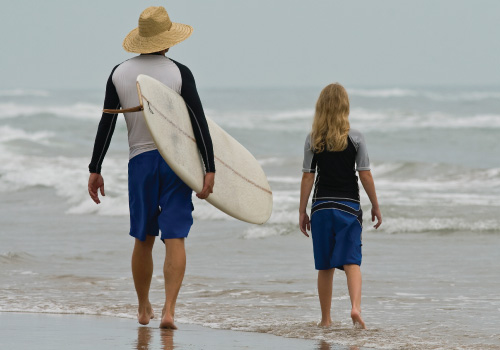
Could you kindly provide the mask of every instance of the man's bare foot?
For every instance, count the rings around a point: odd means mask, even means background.
[[[355,328],[366,329],[366,327],[364,322],[361,316],[361,312],[356,310],[352,310],[351,313],[351,317]]]
[[[138,321],[141,325],[145,325],[149,324],[150,320],[154,318],[154,313],[152,309],[151,304],[147,305],[149,306],[143,307],[139,307],[137,316],[138,320]]]
[[[174,320],[172,316],[171,315],[164,312],[162,312],[162,318],[159,327],[165,329],[177,329],[177,327],[174,323]]]
[[[321,327],[325,328],[330,327],[332,323],[331,319],[327,319],[329,320],[320,320],[322,321],[318,323],[318,327]]]

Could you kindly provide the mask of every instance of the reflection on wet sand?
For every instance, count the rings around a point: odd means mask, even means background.
[[[318,346],[317,350],[331,350],[331,348],[330,344],[323,340],[322,339],[318,345]]]
[[[152,342],[153,328],[149,327],[138,327],[138,330],[136,348],[138,350],[148,350]],[[175,346],[174,345],[174,330],[170,329],[159,329],[162,347],[160,348],[163,350],[173,350]]]
[[[169,329],[161,329],[144,326],[137,328],[137,341],[134,349],[141,350],[158,349],[158,333],[160,337],[160,350],[175,350],[174,337],[175,330]],[[324,340],[320,340],[315,346],[311,344],[317,350],[340,350],[338,349],[360,350],[359,346],[343,346],[336,344],[332,344]],[[203,339],[205,335],[207,343],[213,346],[214,340],[216,341],[214,342],[228,340],[224,337],[229,337],[228,335],[220,334],[220,337],[213,338],[210,334],[205,334],[194,331],[190,336],[194,334],[200,335],[197,339]],[[177,349],[184,349],[186,344],[186,334],[183,336],[179,333]],[[244,333],[245,337],[240,340],[243,343],[253,343],[251,338],[246,337],[247,333]],[[221,349],[232,349],[226,341],[225,344],[219,344]],[[189,344],[190,349],[194,344]],[[244,348],[259,348],[259,347],[249,347]],[[311,349],[313,348],[308,346],[307,349]],[[260,344],[257,340],[255,344]],[[293,347],[294,350],[299,348]],[[255,336],[258,340],[258,335]]]
[[[151,341],[152,336],[151,329],[150,327],[138,327],[138,331],[136,349],[139,350],[147,350],[149,349],[149,345]]]
[[[322,339],[318,345],[317,350],[330,350],[332,349],[330,344],[327,342],[323,340]],[[349,350],[359,350],[359,347],[355,346],[351,346],[350,348],[349,346]]]
[[[161,341],[163,350],[170,350],[174,349],[174,340],[173,342],[174,334],[174,330],[170,329],[160,329]]]

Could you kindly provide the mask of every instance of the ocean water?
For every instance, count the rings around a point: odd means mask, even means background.
[[[343,271],[335,271],[333,309],[334,328],[325,331],[315,326],[320,317],[311,241],[301,235],[297,224],[303,143],[310,128],[314,105],[321,89],[208,89],[199,91],[208,115],[254,153],[268,175],[274,196],[274,212],[268,224],[257,226],[236,221],[195,197],[195,223],[187,241],[188,267],[178,304],[177,317],[179,323],[194,323],[210,327],[268,333],[280,336],[322,340],[332,344],[389,349],[500,349],[500,155],[500,88],[348,88],[351,99],[351,125],[365,134],[384,222],[377,232],[370,226],[369,201],[362,191],[365,230],[363,236],[363,316],[368,327],[367,331],[353,330],[349,320],[350,304]],[[20,312],[90,314],[133,318],[136,313],[136,299],[129,266],[133,240],[128,235],[127,170],[128,148],[125,122],[120,118],[103,166],[106,196],[98,207],[87,194],[88,167],[104,92],[71,90],[57,91],[12,89],[0,91],[0,312]],[[163,290],[162,264],[163,246],[159,241],[155,247],[155,273],[150,297],[158,314],[161,310]]]

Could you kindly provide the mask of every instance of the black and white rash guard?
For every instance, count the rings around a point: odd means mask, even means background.
[[[350,129],[348,137],[348,145],[345,150],[337,152],[324,151],[320,153],[314,153],[311,147],[310,133],[306,138],[304,150],[303,172],[315,173],[317,171],[313,196],[313,202],[319,200],[348,200],[359,201],[359,192],[358,179],[356,175],[356,171],[370,170],[370,164],[366,144],[363,135],[358,131],[354,129]]]
[[[139,105],[139,101],[136,84],[136,79],[139,74],[146,74],[158,80],[180,94],[186,103],[190,117],[197,145],[204,163],[206,172],[215,172],[215,168],[213,148],[208,126],[192,73],[187,67],[162,55],[149,54],[137,56],[114,67],[107,81],[104,105],[104,109],[130,108]],[[129,151],[129,159],[144,152],[157,149],[141,112],[124,113],[128,131]],[[100,173],[104,157],[108,149],[116,124],[117,114],[103,113],[98,128],[89,170],[92,173]]]

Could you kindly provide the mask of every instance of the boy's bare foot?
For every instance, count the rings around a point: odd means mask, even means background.
[[[366,327],[364,322],[361,316],[361,312],[356,310],[352,310],[351,313],[351,317],[355,328],[366,329]]]
[[[143,307],[139,307],[137,316],[138,320],[138,321],[141,325],[145,325],[149,324],[150,320],[154,318],[154,313],[152,309],[151,304],[147,305],[149,306]]]
[[[170,314],[163,312],[162,314],[162,318],[159,327],[165,329],[177,329],[177,327],[174,323],[174,319],[173,318]]]

